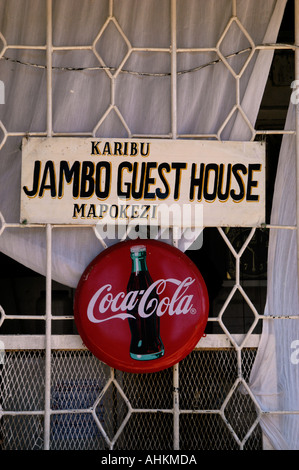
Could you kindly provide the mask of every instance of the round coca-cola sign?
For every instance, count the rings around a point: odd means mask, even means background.
[[[109,366],[126,372],[143,373],[160,371],[179,362],[192,351],[203,334],[207,323],[209,306],[207,290],[203,278],[194,263],[177,248],[156,240],[132,240],[118,243],[107,249],[93,260],[83,273],[76,290],[74,306],[74,316],[78,331],[86,347],[97,357]]]

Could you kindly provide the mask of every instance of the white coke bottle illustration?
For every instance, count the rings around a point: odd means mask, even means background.
[[[133,359],[143,361],[156,359],[164,355],[164,347],[160,335],[160,319],[156,312],[159,305],[159,298],[156,289],[152,289],[143,308],[144,315],[140,316],[139,307],[140,301],[143,295],[153,283],[153,281],[149,273],[146,262],[146,247],[143,245],[136,245],[130,248],[132,263],[132,269],[127,288],[127,293],[138,291],[138,298],[131,310],[127,309],[128,314],[133,317],[128,318],[131,334],[130,355]]]

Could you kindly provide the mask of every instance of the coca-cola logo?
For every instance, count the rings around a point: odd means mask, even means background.
[[[188,288],[195,282],[194,278],[188,277],[182,281],[175,279],[161,279],[156,281],[146,290],[137,291],[132,291],[128,293],[120,292],[115,295],[111,294],[112,284],[107,284],[101,287],[93,296],[88,304],[87,313],[88,320],[94,323],[99,323],[110,320],[117,319],[136,318],[127,312],[134,309],[138,303],[138,313],[141,318],[147,318],[155,312],[159,318],[166,313],[169,315],[192,314],[196,314],[196,309],[192,304],[193,294],[187,295]],[[156,299],[150,299],[151,292],[155,289],[159,296],[164,293],[168,283],[177,286],[172,297],[168,296],[162,297],[160,302]],[[106,313],[110,313],[109,317]],[[100,314],[99,318],[97,313]]]
[[[74,310],[75,319],[78,331],[88,349],[102,361],[114,368],[130,372],[155,372],[171,366],[180,361],[193,350],[203,334],[207,322],[209,304],[206,286],[200,273],[194,264],[179,250],[167,244],[153,240],[131,241],[122,242],[104,251],[87,267],[81,278],[76,291]]]

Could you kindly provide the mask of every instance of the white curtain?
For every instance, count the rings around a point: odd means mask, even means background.
[[[263,411],[283,411],[290,412],[299,410],[298,390],[299,376],[299,324],[297,319],[270,319],[263,322],[263,331],[256,359],[251,373],[250,386]],[[297,249],[296,230],[280,229],[272,229],[270,235],[268,259],[268,291],[265,315],[278,316],[293,316],[299,314],[298,297],[297,270]],[[271,219],[272,225],[281,225],[292,226],[296,225],[296,160],[295,135],[284,135],[282,144],[277,172]],[[299,414],[282,414],[274,413],[269,415],[263,415],[261,421],[262,429],[272,448],[282,450],[298,450]],[[286,130],[295,130],[295,105],[290,103],[286,124]]]
[[[110,80],[104,70],[95,70],[100,64],[91,50],[60,50],[53,53],[53,128],[56,133],[92,133],[95,128],[97,137],[128,137],[128,128],[132,134],[164,136],[171,133],[171,100],[170,55],[166,52],[135,51],[130,55],[115,83],[115,103],[120,114],[112,110],[100,127],[98,124],[110,104]],[[0,0],[0,30],[8,45],[23,44],[31,49],[8,48],[0,62],[0,78],[5,84],[5,104],[0,106],[0,119],[8,133],[41,133],[46,131],[46,52],[32,47],[46,44],[46,0]],[[236,85],[234,77],[214,52],[179,52],[177,59],[178,68],[177,85],[177,135],[203,134],[214,135],[221,129],[221,140],[250,140],[251,129],[240,113],[235,112],[225,127],[221,127],[236,102]],[[298,409],[296,401],[299,368],[290,359],[293,341],[299,339],[298,322],[285,320],[265,321],[261,343],[252,374],[250,386],[264,410]],[[131,44],[135,47],[168,48],[171,42],[170,0],[114,0],[113,14]],[[232,14],[232,0],[177,0],[177,44],[178,48],[199,47],[215,47]],[[92,44],[109,14],[109,2],[102,0],[53,0],[53,41],[55,46],[81,46]],[[295,231],[274,231],[271,235],[269,267],[269,289],[266,313],[290,315],[299,313],[294,261],[296,249]],[[53,280],[75,288],[84,268],[103,248],[92,229],[58,229],[53,229]],[[18,223],[20,211],[21,137],[9,135],[0,153],[0,212],[7,223]],[[287,0],[237,0],[237,17],[256,44],[275,42]],[[46,274],[46,238],[45,229],[6,228],[0,238],[0,251],[41,274]],[[290,224],[295,222],[294,137],[287,137],[284,141],[278,172],[272,222]],[[251,59],[240,81],[240,104],[250,123],[254,126],[267,79],[273,55],[273,51],[260,51]],[[297,448],[298,424],[297,415],[276,416],[262,418],[263,431],[273,446],[278,449]],[[111,21],[96,48],[108,67],[117,68],[127,51],[125,42],[115,27]],[[246,53],[232,55],[249,46],[248,40],[235,21],[220,45],[222,53],[230,56],[228,63],[238,73],[247,57]],[[179,246],[184,251],[188,246],[188,241],[182,240]],[[290,124],[294,110],[290,107]],[[5,42],[0,38],[0,51]],[[0,128],[0,142],[4,134]]]
[[[166,52],[133,52],[118,75],[115,86],[115,103],[126,125],[113,110],[98,129],[98,123],[110,104],[110,81],[104,70],[87,70],[100,65],[93,51],[54,51],[53,59],[53,130],[60,133],[89,132],[104,137],[127,137],[127,126],[132,134],[165,135],[171,133],[171,99],[170,54]],[[235,104],[235,79],[214,52],[190,53],[178,53],[178,91],[177,100],[178,134],[216,134]],[[46,59],[44,50],[10,48],[4,52],[5,59],[0,60],[0,76],[5,85],[5,105],[0,105],[1,120],[8,133],[19,132],[46,132]],[[136,47],[169,47],[171,41],[170,14],[170,0],[114,0],[113,14],[131,44]],[[232,14],[232,0],[177,0],[177,46],[182,48],[193,47],[215,47]],[[101,0],[55,0],[53,4],[53,46],[83,46],[93,43],[108,16],[108,2]],[[75,229],[67,230],[59,228],[53,231],[53,279],[64,284],[75,287],[85,267],[103,248],[92,229]],[[0,0],[0,30],[8,45],[40,46],[46,43],[46,0],[7,1]],[[237,2],[237,17],[256,44],[275,42],[287,0],[241,0]],[[0,210],[6,222],[19,222],[20,184],[21,162],[20,137],[9,136],[0,153]],[[46,240],[44,229],[7,229],[0,236],[1,251],[41,274],[45,274],[45,260]],[[240,95],[242,107],[252,125],[254,125],[273,55],[272,51],[259,51],[251,60],[240,81]],[[107,66],[117,68],[127,51],[125,42],[111,21],[95,47]],[[236,111],[222,131],[221,140],[249,140],[251,131],[241,115]],[[249,41],[234,22],[220,45],[223,55],[230,55],[249,46]],[[238,72],[243,65],[248,53],[231,56],[228,60],[233,69]],[[178,246],[184,251],[191,243],[182,238]],[[110,245],[116,241],[106,240]],[[65,70],[80,68],[86,70]]]

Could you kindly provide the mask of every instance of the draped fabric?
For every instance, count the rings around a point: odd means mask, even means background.
[[[104,137],[128,137],[128,129],[132,135],[169,135],[171,131],[171,102],[170,53],[163,51],[145,51],[144,48],[169,48],[171,41],[170,4],[168,0],[114,1],[113,14],[124,35],[132,46],[142,49],[132,51],[115,80],[115,107],[102,119],[110,104],[110,80],[92,50],[54,50],[53,55],[53,129],[55,133],[88,133]],[[233,108],[236,98],[234,77],[215,52],[179,52],[177,60],[177,135],[196,134],[216,134]],[[1,106],[1,120],[8,133],[46,133],[46,54],[44,50],[8,48],[0,62],[0,76],[5,85],[5,105]],[[177,4],[177,48],[199,47],[214,48],[232,15],[231,1],[179,0]],[[53,1],[53,43],[54,47],[84,46],[92,44],[96,39],[108,16],[108,1]],[[63,284],[75,287],[84,268],[103,248],[92,229],[66,229],[58,228],[53,230],[53,278]],[[29,0],[22,2],[0,1],[0,30],[8,45],[40,46],[46,43],[46,13],[44,0]],[[20,211],[21,137],[9,134],[1,151],[0,166],[0,209],[6,223],[19,222]],[[260,2],[255,0],[237,2],[238,19],[256,44],[275,42],[285,6],[285,0]],[[41,274],[45,274],[45,261],[46,243],[45,229],[6,229],[0,239],[0,249],[8,255]],[[254,54],[240,80],[240,99],[243,111],[253,127],[273,56],[273,51],[261,51]],[[127,53],[127,44],[111,20],[94,47],[107,66],[116,69]],[[221,42],[220,50],[225,55],[230,55],[230,65],[237,73],[243,66],[248,54],[232,54],[249,47],[248,39],[234,22]],[[220,139],[248,140],[251,136],[250,128],[242,115],[236,110],[221,131]],[[190,237],[179,241],[179,248],[184,250],[191,244]],[[119,240],[105,240],[108,245]]]
[[[298,389],[299,371],[298,367],[299,335],[299,325],[296,319],[270,319],[263,322],[263,331],[257,355],[251,374],[250,387],[263,411],[298,411]],[[297,255],[297,249],[296,230],[282,229],[272,229],[270,235],[268,259],[268,293],[265,314],[277,317],[298,315]],[[296,226],[296,160],[295,135],[284,135],[282,144],[277,172],[271,218],[271,223],[275,225]],[[299,418],[297,414],[284,414],[274,413],[262,417],[261,424],[264,432],[273,448],[281,450],[298,450]],[[295,130],[295,105],[290,103],[286,124],[286,130]]]
[[[171,42],[171,3],[167,0],[115,0],[112,4],[114,21],[107,22],[103,34],[98,36],[109,15],[109,2],[102,0],[53,0],[53,81],[52,85],[54,138],[59,134],[70,135],[74,134],[107,137],[151,136],[172,138],[171,104],[171,60],[169,49]],[[200,135],[223,140],[250,140],[265,87],[273,55],[271,50],[256,51],[247,65],[251,40],[256,44],[275,43],[287,0],[240,0],[236,1],[238,22],[234,21],[221,41],[220,48],[230,67],[237,73],[246,65],[239,82],[239,103],[236,103],[236,79],[215,51],[183,51],[188,48],[215,48],[232,15],[232,0],[177,0],[176,42],[180,51],[177,55],[177,137]],[[20,213],[21,141],[23,135],[47,135],[47,93],[46,52],[44,46],[46,42],[46,0],[0,0],[0,52],[3,56],[0,62],[0,78],[5,86],[5,104],[0,105],[0,144],[6,138],[0,152],[0,210],[5,223],[19,223]],[[287,359],[292,338],[296,339],[296,330],[292,321],[278,320],[265,322],[261,345],[251,380],[254,393],[265,409],[278,409],[282,406],[292,409],[295,405],[295,384],[298,380],[297,367]],[[94,257],[104,249],[92,228],[54,228],[52,238],[52,279],[75,288],[84,269]],[[296,273],[292,271],[296,248],[294,232],[278,231],[271,234],[267,312],[274,314],[294,314],[297,310]],[[0,251],[41,274],[46,273],[46,228],[6,228],[0,236]],[[290,223],[294,221],[292,196],[295,192],[292,136],[285,140],[278,175],[273,220]],[[276,448],[297,447],[291,435],[298,423],[294,415],[274,418],[262,418],[264,432]],[[116,75],[112,96],[111,79],[102,67],[103,63],[114,73],[121,64],[122,70]],[[179,248],[184,251],[198,234],[194,233],[193,238],[179,239]],[[95,42],[96,53],[85,47]],[[129,42],[134,48],[127,57]],[[109,246],[119,240],[105,240]],[[82,46],[72,51],[68,46]],[[3,52],[4,45],[10,46]]]

